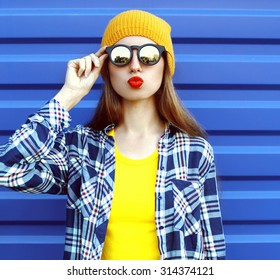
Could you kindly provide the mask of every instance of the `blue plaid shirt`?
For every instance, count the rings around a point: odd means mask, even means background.
[[[114,139],[106,133],[111,127],[101,131],[93,131],[86,127],[80,126],[66,130],[70,123],[69,113],[63,109],[57,101],[53,99],[35,114],[18,130],[14,134],[6,145],[0,147],[0,184],[21,192],[59,194],[67,194],[67,215],[66,220],[65,259],[100,259],[104,243],[113,196],[115,162]],[[217,188],[215,166],[212,148],[204,139],[197,137],[191,137],[169,124],[160,140],[158,148],[159,156],[155,192],[156,196],[155,207],[155,222],[161,259],[225,259],[225,244]]]

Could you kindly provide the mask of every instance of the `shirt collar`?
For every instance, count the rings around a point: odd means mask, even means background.
[[[177,131],[182,132],[183,132],[183,131],[172,123],[168,121],[164,131],[164,135],[174,132],[173,133],[179,132]],[[103,131],[107,136],[108,134],[108,132],[115,128],[115,123],[114,125],[113,123],[109,125],[104,128]]]

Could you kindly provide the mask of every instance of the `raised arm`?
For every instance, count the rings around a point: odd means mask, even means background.
[[[67,192],[68,153],[65,133],[65,129],[69,126],[70,118],[68,111],[72,109],[85,95],[87,95],[99,76],[103,63],[107,56],[103,47],[95,54],[91,54],[83,58],[69,61],[64,85],[54,98],[35,114],[28,118],[27,122],[18,130],[14,134],[6,145],[0,146],[0,185],[12,188],[23,192],[40,193],[54,193],[59,194]]]
[[[67,71],[64,85],[55,97],[66,110],[71,110],[75,105],[79,103],[82,98],[87,95],[96,81],[99,75],[104,62],[107,56],[104,52],[106,51],[104,47],[100,49],[95,54],[91,54],[83,58],[70,61],[68,63]]]

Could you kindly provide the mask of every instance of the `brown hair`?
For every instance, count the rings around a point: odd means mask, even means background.
[[[155,95],[157,107],[160,116],[164,121],[169,122],[174,126],[191,136],[198,136],[206,139],[206,133],[183,105],[174,88],[171,75],[168,67],[165,67],[163,81],[161,87]],[[94,130],[103,130],[107,125],[113,124],[117,126],[123,117],[121,103],[121,98],[114,90],[109,79],[108,67],[108,63],[106,60],[104,67],[103,77],[105,86],[94,116],[87,126]]]

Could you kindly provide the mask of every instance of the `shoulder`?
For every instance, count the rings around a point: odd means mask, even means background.
[[[186,133],[182,132],[177,132],[174,136],[173,148],[171,149],[170,153],[173,153],[173,157],[180,157],[185,159],[185,164],[191,168],[205,169],[209,170],[210,166],[214,164],[214,154],[213,149],[209,142],[205,139],[201,137],[195,137],[191,136]]]
[[[213,149],[210,143],[205,139],[201,137],[191,136],[186,133],[182,132],[176,132],[175,136],[174,143],[177,147],[181,146],[189,151],[193,152],[197,152],[203,154],[201,155],[211,154],[212,156],[213,152]]]
[[[181,155],[186,158],[186,166],[193,170],[197,169],[198,173],[201,178],[205,178],[209,172],[213,171],[214,175],[215,166],[215,162],[213,149],[210,143],[205,139],[201,137],[194,137],[187,135],[189,134],[178,132],[176,137],[178,144],[178,146],[182,148],[177,148],[177,150],[182,150]]]
[[[78,135],[91,134],[97,133],[97,131],[93,131],[89,128],[85,126],[81,125],[77,125],[77,126],[70,128],[69,128],[65,131],[66,135],[76,135],[74,134]]]
[[[88,127],[81,125],[77,125],[76,127],[70,128],[65,131],[65,135],[67,143],[71,145],[79,145],[82,143],[96,143],[98,146],[102,140],[103,139],[105,139],[105,134],[103,131],[93,130]]]

